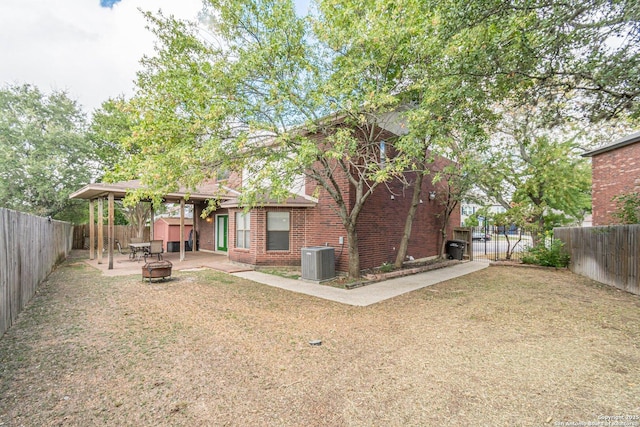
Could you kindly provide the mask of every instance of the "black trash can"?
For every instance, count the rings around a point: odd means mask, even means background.
[[[449,259],[455,259],[462,260],[464,252],[466,245],[466,241],[462,240],[448,240],[446,243],[446,250]]]

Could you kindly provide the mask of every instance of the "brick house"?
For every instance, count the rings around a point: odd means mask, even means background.
[[[226,254],[230,261],[256,266],[300,266],[302,247],[330,246],[335,248],[336,271],[348,271],[348,241],[346,231],[335,209],[336,205],[332,197],[314,181],[308,178],[284,201],[265,200],[247,212],[237,201],[242,189],[242,175],[232,173],[227,179],[206,183],[193,191],[180,190],[164,196],[165,202],[193,204],[193,223],[199,244],[198,250]],[[386,262],[394,262],[404,229],[405,218],[411,204],[412,189],[404,187],[398,179],[378,187],[367,200],[358,218],[357,231],[361,270],[376,267]],[[438,196],[445,193],[446,183],[442,182],[435,185],[428,178],[423,181],[422,196],[412,228],[407,255],[417,259],[438,255],[442,244],[440,215],[443,208],[428,195]],[[140,187],[140,182],[136,180],[113,184],[91,184],[73,194],[72,198],[96,200],[110,194],[119,199],[125,196],[126,192]],[[333,177],[341,183],[343,199],[353,207],[355,189],[348,184],[346,175]],[[460,209],[455,209],[450,218],[447,235],[451,237],[453,227],[460,226]],[[215,200],[218,207],[205,218],[200,217],[209,200]],[[448,161],[442,157],[433,162],[433,172],[443,167]],[[391,125],[384,135],[391,138],[393,129]],[[318,143],[322,143],[322,137],[317,137]],[[411,181],[411,173],[406,176]]]
[[[616,209],[614,197],[623,194],[635,192],[640,192],[640,132],[636,132],[603,147],[584,153],[583,157],[592,157],[592,192],[593,226],[612,224],[616,222],[612,215]]]
[[[281,202],[266,200],[247,214],[237,200],[232,198],[222,201],[219,209],[210,215],[223,216],[227,224],[226,252],[231,261],[257,266],[268,265],[300,265],[302,247],[329,246],[335,248],[336,271],[348,271],[347,233],[335,209],[337,205],[332,197],[312,179],[304,177],[304,184],[292,194],[290,198]],[[399,179],[378,187],[365,203],[357,222],[358,245],[361,269],[375,268],[386,262],[394,262],[404,229],[406,215],[411,205],[412,189],[404,188]],[[438,255],[442,244],[440,215],[442,208],[436,201],[429,198],[429,194],[437,195],[444,192],[445,182],[434,186],[428,178],[423,181],[422,198],[413,225],[407,255],[417,259]],[[338,173],[333,177],[342,183],[342,198],[350,203],[349,210],[353,207],[355,188],[347,184],[346,176]],[[208,224],[219,224],[215,229],[202,228],[200,235],[201,248],[206,249],[202,236],[213,234],[214,241],[222,235],[224,226],[220,225],[220,219],[211,219]],[[456,208],[451,216],[447,235],[452,235],[452,228],[460,225],[460,211]],[[447,160],[439,157],[433,164],[433,171],[443,168]],[[242,189],[225,182],[226,186],[241,192]],[[389,130],[384,136],[394,137]],[[410,182],[413,176],[406,176]],[[236,177],[235,182],[242,181]]]

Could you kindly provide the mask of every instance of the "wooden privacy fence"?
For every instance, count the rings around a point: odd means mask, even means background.
[[[638,268],[640,251],[640,225],[620,225],[618,226],[562,228],[554,228],[554,237],[558,238],[565,243],[565,248],[571,255],[570,270],[576,273],[640,296],[640,280]]]
[[[0,207],[0,335],[1,337],[16,319],[18,315],[34,295],[39,285],[53,269],[56,264],[64,260],[68,255],[72,246],[72,224],[48,219],[6,209]]]
[[[136,227],[125,225],[116,225],[114,228],[114,246],[117,239],[123,248],[127,247],[132,238],[138,237],[138,231]],[[89,249],[89,240],[90,233],[89,224],[82,225],[75,225],[73,233],[73,249]],[[150,231],[149,227],[145,227],[142,237],[144,241],[150,241]],[[103,229],[104,243],[104,248],[107,249],[107,240],[108,232],[106,224]],[[96,225],[94,248],[97,248],[97,238],[98,234]],[[117,246],[113,248],[117,251]]]

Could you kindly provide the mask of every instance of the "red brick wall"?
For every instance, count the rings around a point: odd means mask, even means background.
[[[215,223],[215,215],[227,213],[226,209],[221,209],[213,212],[205,219],[200,217],[202,210],[207,206],[204,202],[195,204],[194,218],[197,224],[199,245],[199,249],[210,251],[215,251],[215,237],[214,233]],[[210,222],[206,221],[210,218]]]
[[[388,183],[389,190],[385,185],[380,185],[367,201],[358,219],[357,231],[358,235],[361,270],[379,266],[385,262],[394,262],[403,231],[407,212],[411,203],[412,188],[404,189],[399,181]],[[348,271],[348,243],[346,231],[336,211],[337,207],[334,201],[324,189],[317,191],[315,182],[307,182],[306,186],[307,194],[317,194],[320,202],[317,207],[308,211],[307,232],[307,246],[333,246],[336,251],[336,270],[341,271]],[[434,186],[428,176],[423,182],[422,203],[419,207],[414,221],[407,255],[416,259],[439,254],[441,242],[440,233],[442,222],[439,212],[443,209],[436,201],[428,201],[428,191],[444,192],[443,185]],[[452,236],[452,228],[460,225],[460,211],[457,207],[451,216],[450,224],[447,235]],[[343,196],[353,204],[352,194]],[[346,184],[346,177],[340,177],[344,189]],[[343,236],[344,245],[339,244],[339,236]],[[441,163],[436,163],[435,168],[441,167]],[[394,200],[390,199],[393,192]]]
[[[367,202],[360,216],[358,226],[359,250],[360,254],[361,268],[365,269],[379,266],[385,262],[394,263],[404,229],[406,217],[411,204],[413,189],[403,187],[397,180],[387,186],[380,186]],[[413,223],[407,254],[416,259],[438,255],[440,250],[442,219],[442,206],[436,201],[430,201],[428,197],[430,191],[443,192],[442,186],[434,186],[429,177],[425,177],[422,188],[422,202],[418,207]],[[456,208],[451,216],[447,236],[452,236],[452,228],[460,225],[460,208]],[[413,180],[413,175],[408,175],[409,180]]]
[[[592,157],[592,170],[593,174],[592,183],[593,225],[608,225],[616,222],[612,216],[615,211],[615,204],[612,200],[615,196],[630,192],[640,192],[640,143],[635,143],[626,146],[596,155]]]
[[[307,246],[330,246],[335,248],[336,268],[337,271],[348,271],[348,243],[347,234],[341,219],[336,212],[337,206],[332,198],[326,190],[321,187],[313,180],[307,179],[305,185],[305,190],[307,195],[311,195],[318,198],[318,203],[316,207],[308,210],[306,226]],[[349,188],[347,177],[340,173],[334,178],[342,190]],[[350,197],[349,192],[343,192],[342,197],[349,202]],[[340,245],[340,237],[344,239]]]
[[[225,180],[221,180],[219,183],[222,185],[232,189],[240,189],[242,186],[242,177],[241,173],[236,172],[232,171],[231,173],[230,171],[228,178]]]
[[[306,226],[307,208],[255,208],[250,211],[251,240],[249,249],[236,248],[235,221],[236,213],[242,211],[237,209],[231,209],[229,213],[229,258],[233,261],[254,265],[293,266],[300,266],[301,248],[309,245],[306,241]],[[267,250],[267,212],[286,211],[290,213],[290,225],[289,250]]]
[[[341,220],[337,213],[337,205],[325,189],[319,187],[316,182],[307,179],[305,189],[307,195],[318,198],[318,206],[311,208],[277,208],[291,211],[291,220],[290,251],[266,251],[266,213],[276,208],[252,209],[251,214],[251,248],[247,250],[235,248],[235,214],[239,210],[229,209],[229,258],[234,261],[255,265],[300,265],[301,247],[330,246],[335,248],[336,271],[348,271],[348,244],[347,233]],[[389,183],[395,198],[391,200],[391,193],[385,185],[380,185],[366,203],[358,221],[358,231],[360,262],[361,270],[379,266],[385,262],[393,262],[404,228],[404,223],[411,200],[412,189],[403,189],[399,182]],[[432,186],[429,176],[423,182],[423,202],[419,207],[413,226],[407,255],[419,258],[437,255],[441,245],[440,230],[443,220],[438,216],[442,208],[436,201],[429,201],[427,192],[435,190],[442,193],[445,189]],[[335,178],[343,192],[343,197],[351,209],[355,199],[353,190],[344,174],[337,173]],[[460,224],[460,215],[459,208],[455,208],[447,235],[452,236],[451,228]],[[444,159],[440,159],[434,167],[439,168]],[[341,236],[344,244],[339,244]]]

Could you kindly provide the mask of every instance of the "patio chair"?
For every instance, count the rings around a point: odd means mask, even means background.
[[[131,256],[131,251],[123,250],[123,249],[119,240],[116,239],[115,241],[118,251],[121,255],[128,255],[130,258]]]
[[[158,261],[162,260],[162,254],[164,251],[164,244],[163,240],[151,240],[148,252],[145,252],[144,256],[145,262],[149,256],[157,255]]]

